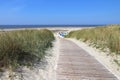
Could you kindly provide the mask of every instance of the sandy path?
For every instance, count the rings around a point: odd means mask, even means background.
[[[119,80],[110,72],[100,63],[92,56],[85,51],[81,48],[71,41],[64,39],[60,39],[60,54],[58,63],[57,74],[57,80]]]

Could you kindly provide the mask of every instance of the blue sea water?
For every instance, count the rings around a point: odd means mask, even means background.
[[[19,28],[41,28],[52,27],[50,28],[55,27],[92,27],[103,26],[105,25],[0,25],[0,29],[6,29]]]

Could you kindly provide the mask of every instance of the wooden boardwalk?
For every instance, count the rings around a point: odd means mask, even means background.
[[[93,57],[86,52],[86,51],[82,49],[71,41],[63,39],[61,39],[60,42],[60,54],[58,63],[57,74],[57,80],[119,80],[110,72],[101,64]]]

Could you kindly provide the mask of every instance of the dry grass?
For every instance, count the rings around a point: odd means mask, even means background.
[[[42,29],[44,30],[22,30],[16,31],[2,32],[0,35],[0,67],[8,68],[10,67],[15,68],[22,65],[28,65],[26,66],[33,65],[34,62],[37,61],[41,60],[45,55],[46,54],[45,51],[47,48],[52,47],[52,42],[54,39],[53,33],[50,31],[46,29]]]
[[[70,32],[66,37],[71,38],[75,38],[79,40],[80,39],[84,41],[85,42],[89,41],[91,44],[92,45],[97,48],[101,48],[99,49],[104,50],[107,48],[109,49],[111,53],[116,53],[114,54],[120,55],[120,25],[110,25],[108,26],[103,27],[99,27],[88,29],[84,29]]]
[[[79,40],[81,40],[85,42],[87,42],[92,46],[97,48],[103,51],[107,51],[108,52],[109,50],[109,54],[106,55],[110,55],[115,57],[114,61],[119,67],[120,65],[120,58],[119,60],[120,52],[120,25],[108,25],[108,26],[92,28],[88,29],[84,29],[80,30],[72,31],[65,37],[70,38],[75,38]]]

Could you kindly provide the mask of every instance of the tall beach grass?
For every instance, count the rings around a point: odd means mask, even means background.
[[[91,44],[92,45],[97,48],[104,49],[108,48],[110,51],[118,55],[120,55],[120,25],[108,25],[110,26],[100,27],[92,28],[79,30],[75,31],[71,31],[66,37],[71,38],[75,38],[79,40],[81,39],[82,40],[85,42],[89,41]]]
[[[109,51],[109,55],[113,55],[117,57],[114,59],[114,62],[118,64],[120,67],[120,60],[118,59],[119,57],[117,56],[120,56],[120,25],[109,25],[107,26],[96,27],[94,28],[84,29],[73,31],[72,31],[65,37],[70,38],[76,38],[77,40],[81,40],[85,42],[87,42],[92,46],[97,48],[103,51]]]
[[[34,62],[37,61],[41,60],[43,57],[44,59],[45,53],[46,55],[45,51],[47,48],[52,47],[52,41],[54,40],[54,36],[52,32],[46,29],[42,29],[44,30],[26,30],[12,31],[0,32],[0,68],[2,67],[7,68],[11,67],[15,68],[22,65],[28,65],[26,66],[33,65]]]

